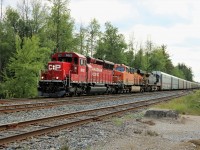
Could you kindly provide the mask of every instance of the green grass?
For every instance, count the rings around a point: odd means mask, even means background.
[[[129,113],[125,115],[124,116],[119,118],[120,117],[116,117],[112,119],[112,121],[114,124],[115,125],[119,127],[123,125],[125,121],[131,120],[134,119],[143,119],[141,118],[145,115],[144,114],[143,112],[137,113],[138,112],[134,113]]]
[[[172,109],[177,111],[181,114],[196,115],[200,115],[200,90],[196,91],[195,92],[183,97],[178,98],[170,101],[169,102],[157,105],[156,108],[168,109]]]
[[[124,121],[122,118],[113,118],[112,121],[116,126],[122,126]]]

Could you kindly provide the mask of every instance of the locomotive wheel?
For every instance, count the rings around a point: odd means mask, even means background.
[[[76,94],[79,96],[81,96],[83,94],[80,92]]]
[[[69,93],[69,96],[72,97],[74,96],[74,93],[70,92],[72,93]]]

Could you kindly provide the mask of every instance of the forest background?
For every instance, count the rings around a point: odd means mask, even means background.
[[[149,72],[153,70],[159,70],[190,81],[193,81],[193,74],[192,69],[185,64],[180,62],[177,66],[173,66],[170,56],[167,51],[167,44],[158,45],[149,39],[147,39],[145,43],[138,44],[134,37],[134,33],[126,42],[124,35],[119,33],[118,28],[114,26],[111,22],[105,22],[104,27],[101,27],[97,19],[93,18],[88,25],[75,26],[75,22],[70,13],[68,0],[50,0],[51,5],[47,6],[43,4],[38,0],[23,0],[19,3],[17,8],[7,7],[4,15],[0,22],[0,98],[4,98],[35,97],[37,94],[37,86],[40,74],[40,71],[45,69],[47,63],[50,59],[51,55],[56,52],[69,51],[77,52],[86,56],[90,56],[107,60],[117,63],[122,63],[129,66]]]

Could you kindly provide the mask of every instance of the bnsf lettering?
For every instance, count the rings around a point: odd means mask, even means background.
[[[61,67],[61,65],[51,65],[51,63],[48,67],[49,70],[59,70]]]

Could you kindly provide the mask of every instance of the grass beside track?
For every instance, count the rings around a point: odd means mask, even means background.
[[[177,111],[181,114],[196,115],[200,115],[200,90],[198,90],[186,96],[175,99],[166,103],[160,104],[154,107],[157,107],[155,108],[168,109],[172,109]]]

